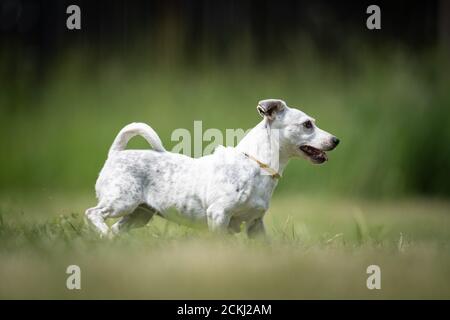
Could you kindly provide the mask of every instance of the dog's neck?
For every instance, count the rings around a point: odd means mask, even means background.
[[[259,124],[249,131],[249,132],[240,142],[236,147],[236,149],[244,153],[248,154],[274,169],[281,175],[289,160],[289,156],[285,151],[282,145],[279,145],[278,133],[277,130],[271,130],[269,121],[265,118]]]

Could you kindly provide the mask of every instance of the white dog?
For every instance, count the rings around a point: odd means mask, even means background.
[[[287,106],[283,100],[269,99],[258,102],[257,111],[265,118],[244,137],[235,148],[218,146],[213,154],[196,159],[187,156],[166,151],[155,131],[144,123],[131,123],[120,131],[111,147],[105,164],[96,183],[98,205],[85,211],[87,218],[103,236],[133,227],[145,225],[155,213],[165,218],[200,223],[208,226],[209,230],[239,232],[244,221],[249,237],[265,233],[263,219],[276,184],[290,158],[302,156],[317,164],[325,162],[328,158],[325,152],[334,149],[340,141],[336,137],[318,128],[315,124],[315,120],[301,111]],[[154,150],[125,150],[128,140],[137,135],[142,135],[152,146]],[[111,232],[104,219],[122,217],[112,227]]]

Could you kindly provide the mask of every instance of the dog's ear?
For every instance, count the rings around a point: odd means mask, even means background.
[[[257,110],[261,116],[266,117],[270,120],[274,120],[277,113],[278,113],[284,110],[286,106],[286,104],[283,100],[277,99],[265,99],[267,100],[262,100],[258,102]]]

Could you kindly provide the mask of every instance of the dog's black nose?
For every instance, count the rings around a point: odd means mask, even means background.
[[[332,140],[332,141],[336,147],[338,145],[340,141],[337,137],[333,137]]]

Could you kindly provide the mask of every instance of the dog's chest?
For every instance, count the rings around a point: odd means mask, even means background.
[[[228,198],[239,207],[246,209],[265,210],[268,208],[268,204],[277,180],[266,174],[264,170],[260,168],[258,164],[241,153],[232,148],[220,148],[212,159],[211,183],[218,196]]]
[[[252,212],[259,213],[263,214],[269,207],[270,200],[274,189],[276,185],[276,180],[269,176],[258,173],[249,183],[249,191],[248,198],[245,204],[247,211]]]

